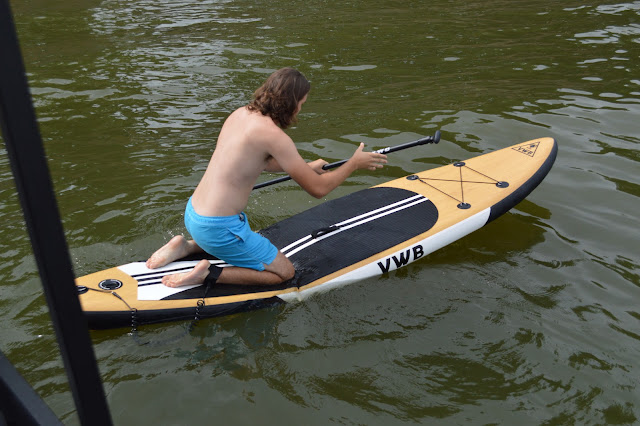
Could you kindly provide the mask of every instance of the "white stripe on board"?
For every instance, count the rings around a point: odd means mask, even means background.
[[[419,194],[408,198],[386,206],[368,212],[354,217],[330,226],[340,226],[378,213],[383,211],[388,210],[403,204],[419,198],[427,198]],[[290,244],[282,249],[281,250],[283,253],[289,250],[295,246],[304,242],[308,240],[313,237],[310,235],[308,235]]]
[[[383,207],[366,213],[336,224],[336,226],[339,226],[353,222],[361,219],[378,213],[387,210],[394,208],[399,205],[413,201],[419,199],[423,199],[424,202],[428,199],[422,195],[418,194],[418,195],[413,196],[406,199]]]
[[[176,288],[168,287],[162,284],[156,284],[158,285],[138,287],[138,300],[154,300],[152,301],[160,300],[164,298],[183,291],[200,286],[201,285],[196,285],[184,286]]]
[[[429,200],[423,197],[423,198],[408,204],[401,206],[389,211],[386,211],[375,216],[371,216],[367,217],[363,220],[351,224],[347,226],[343,226],[336,230],[330,233],[309,241],[293,250],[292,250],[284,254],[289,257],[306,248],[326,238],[329,238],[339,233],[347,230],[364,224],[374,220],[391,214],[396,212],[413,206],[424,202]]]

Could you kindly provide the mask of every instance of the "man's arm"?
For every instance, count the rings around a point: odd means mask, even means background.
[[[363,152],[364,144],[361,144],[349,160],[343,165],[331,172],[319,174],[313,169],[311,165],[305,162],[299,154],[292,140],[284,134],[283,137],[273,140],[269,148],[270,154],[281,167],[283,171],[287,172],[303,189],[315,198],[323,198],[339,185],[356,170],[361,169],[375,170],[382,167],[386,160],[386,155],[370,152]]]
[[[284,170],[271,155],[267,161],[267,164],[264,171],[271,172],[283,172]],[[307,163],[316,173],[320,174],[327,173],[322,167],[328,163],[321,159],[311,161]]]

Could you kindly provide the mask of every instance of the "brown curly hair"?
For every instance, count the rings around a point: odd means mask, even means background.
[[[308,93],[310,89],[310,84],[303,74],[292,68],[283,68],[270,75],[263,85],[255,91],[252,102],[248,106],[249,111],[259,111],[262,115],[269,116],[278,125],[284,130],[297,120],[295,115],[299,101],[303,99]]]

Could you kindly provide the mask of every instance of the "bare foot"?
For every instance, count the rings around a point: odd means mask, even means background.
[[[168,287],[177,287],[191,285],[202,284],[209,273],[209,269],[210,263],[206,260],[201,260],[191,272],[184,273],[167,275],[162,278],[162,283]]]
[[[166,244],[154,253],[146,262],[147,268],[152,269],[158,268],[164,266],[173,261],[186,256],[194,252],[192,241],[187,241],[183,236],[179,235],[174,237]]]

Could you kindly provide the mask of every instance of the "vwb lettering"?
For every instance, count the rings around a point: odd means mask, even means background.
[[[383,273],[388,273],[390,269],[391,265],[392,258],[397,268],[404,266],[410,262],[411,257],[411,253],[413,253],[413,260],[418,259],[424,255],[424,251],[422,245],[417,245],[399,254],[399,257],[395,256],[395,255],[384,260],[385,263],[381,262],[377,263]]]

